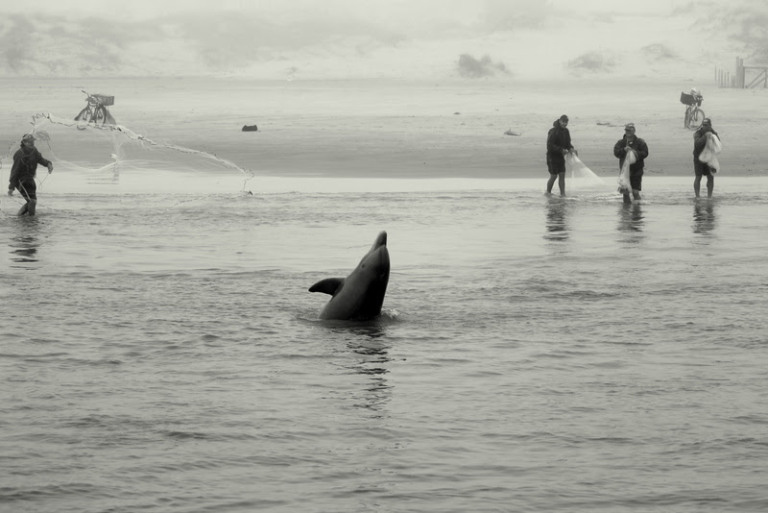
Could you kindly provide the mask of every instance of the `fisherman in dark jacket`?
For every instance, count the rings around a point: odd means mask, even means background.
[[[31,134],[25,134],[22,138],[20,148],[13,156],[13,163],[10,175],[8,195],[12,195],[15,189],[19,191],[26,201],[17,214],[20,215],[28,214],[31,216],[35,216],[37,198],[36,197],[36,187],[35,176],[38,165],[45,165],[48,169],[49,173],[53,172],[53,164],[42,156],[35,146],[35,137]]]
[[[553,127],[548,131],[546,161],[550,176],[547,185],[547,194],[550,195],[555,181],[557,178],[561,196],[565,196],[565,156],[570,153],[575,151],[571,141],[570,133],[567,127],[569,119],[567,115],[563,115],[553,123]]]
[[[636,131],[634,123],[628,123],[625,127],[625,133],[622,139],[618,140],[615,145],[613,150],[614,154],[619,160],[619,169],[622,169],[625,160],[629,151],[634,151],[635,155],[636,161],[629,166],[629,178],[632,196],[636,200],[640,200],[640,192],[642,189],[642,179],[644,171],[644,160],[648,157],[649,153],[648,147],[646,143],[643,139],[636,136]],[[630,204],[629,190],[622,190],[624,202]]]

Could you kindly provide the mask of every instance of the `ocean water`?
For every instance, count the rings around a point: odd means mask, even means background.
[[[384,180],[255,178],[245,183],[234,172],[224,182],[189,173],[142,176],[143,192],[126,177],[68,190],[73,179],[54,172],[41,187],[39,217],[17,219],[18,198],[0,198],[0,511],[6,512],[468,512],[641,512],[764,511],[768,506],[764,472],[768,454],[768,352],[764,316],[768,269],[768,188],[761,178],[720,177],[714,200],[692,200],[691,179],[647,177],[645,200],[625,207],[610,183],[597,189],[570,182],[570,199],[543,197],[544,180]],[[392,270],[382,318],[368,323],[325,322],[317,317],[327,297],[306,291],[319,278],[347,275],[382,229],[388,231]]]

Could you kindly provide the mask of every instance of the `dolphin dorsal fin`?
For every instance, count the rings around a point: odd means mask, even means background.
[[[320,292],[328,294],[333,296],[339,289],[343,285],[345,278],[326,278],[316,283],[309,288],[309,292]]]

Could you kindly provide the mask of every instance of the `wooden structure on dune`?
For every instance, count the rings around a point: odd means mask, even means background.
[[[754,88],[759,87],[768,88],[768,65],[760,66],[745,66],[742,58],[738,57],[736,59],[735,73],[732,73],[719,68],[715,68],[715,80],[719,88]]]

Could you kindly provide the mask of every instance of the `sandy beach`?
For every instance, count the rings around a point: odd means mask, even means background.
[[[682,126],[684,108],[678,94],[694,84],[615,80],[565,80],[561,83],[542,83],[508,80],[421,81],[261,81],[215,78],[138,79],[130,78],[86,82],[76,79],[4,79],[1,107],[7,114],[0,123],[1,146],[13,151],[21,134],[30,130],[31,115],[45,111],[63,119],[73,117],[84,104],[81,88],[116,96],[112,112],[118,123],[160,144],[178,145],[213,154],[261,176],[318,176],[360,178],[546,178],[544,151],[547,130],[561,113],[569,114],[571,136],[583,162],[600,176],[612,176],[618,167],[611,148],[622,135],[622,124],[632,121],[651,151],[646,163],[646,177],[691,175],[692,132]],[[722,89],[695,84],[704,92],[704,108],[723,141],[721,177],[768,175],[768,147],[760,143],[760,130],[768,120],[768,89]],[[112,141],[104,132],[49,125],[36,127],[48,131],[57,158],[96,168],[111,163]],[[163,156],[158,151],[133,157],[159,160],[152,165],[162,169]],[[206,171],[209,161],[191,159],[189,165]],[[259,132],[240,132],[245,124],[258,124]]]

